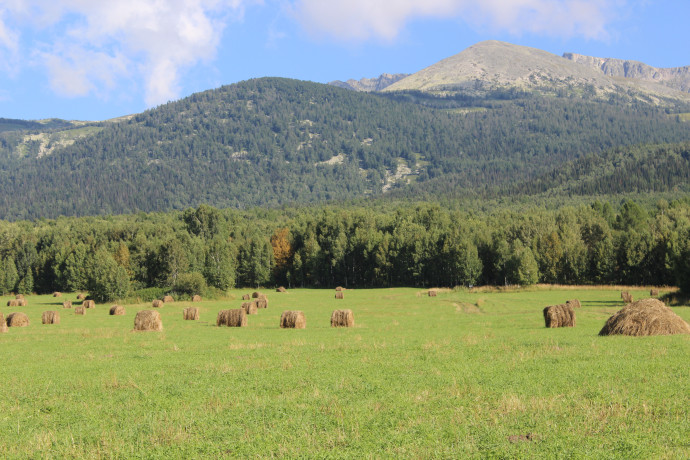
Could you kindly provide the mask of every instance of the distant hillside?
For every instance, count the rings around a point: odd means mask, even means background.
[[[31,121],[15,119],[0,118],[0,132],[23,131],[37,130],[42,131],[47,130],[68,128],[73,126],[73,122],[57,119],[53,119],[38,121]]]
[[[329,83],[331,85],[350,90],[369,92],[376,91],[381,91],[396,82],[408,76],[410,74],[395,74],[393,75],[385,73],[376,78],[363,78],[359,80],[350,79],[345,82],[337,80]]]

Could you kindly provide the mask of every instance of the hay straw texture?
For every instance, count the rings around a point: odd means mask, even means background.
[[[255,302],[258,309],[266,309],[268,306],[268,300],[265,298],[260,298],[255,301]]]
[[[15,299],[23,299],[25,298],[24,295],[20,294],[17,294],[15,297]]]
[[[331,318],[331,327],[354,327],[354,316],[352,310],[348,309],[343,310],[337,310],[333,311]]]
[[[621,299],[627,304],[631,303],[633,302],[633,298],[632,295],[630,295],[628,291],[622,291],[621,294]]]
[[[306,319],[304,313],[301,311],[284,311],[281,316],[280,321],[280,328],[285,328],[306,329]]]
[[[7,327],[24,327],[29,326],[29,321],[27,315],[21,312],[16,312],[9,314],[6,320]]]
[[[0,333],[5,333],[9,330],[5,319],[3,314],[0,311]]]
[[[566,300],[566,305],[570,305],[574,308],[581,308],[581,304],[579,300],[577,299],[572,299],[567,301]]]
[[[134,322],[134,331],[162,331],[163,329],[162,321],[159,312],[152,310],[140,310],[136,315]]]
[[[186,320],[199,320],[199,309],[195,307],[188,307],[183,310],[183,319]]]
[[[18,305],[17,306],[25,307],[28,306],[28,301],[26,299],[22,298],[23,299],[18,299],[17,302]]]
[[[287,292],[286,288],[285,288],[281,286],[276,289],[276,292],[282,293],[286,293]]]
[[[67,300],[63,302],[63,308],[72,308],[72,302],[69,300]]]
[[[191,300],[193,302],[198,302],[202,301],[202,299],[200,295],[194,295]]]
[[[7,306],[10,307],[15,307],[19,306],[19,301],[16,299],[12,299],[7,302]]]
[[[253,298],[259,298],[260,295],[262,295],[258,292],[253,292],[251,296]]]
[[[627,305],[609,318],[599,333],[600,336],[613,335],[645,336],[658,335],[690,334],[690,325],[681,318],[662,302],[656,299],[644,299]]]
[[[84,300],[81,305],[88,309],[96,308],[95,307],[96,305],[94,301],[92,300]]]
[[[84,295],[86,294],[81,293],[77,295],[77,300],[84,300],[86,296]]]
[[[125,315],[126,311],[124,307],[120,305],[112,305],[109,311],[109,314],[113,316],[118,316]]]
[[[74,308],[74,311],[75,315],[85,315],[85,311],[86,311],[85,307],[83,305],[79,305]]]
[[[659,290],[657,289],[651,289],[650,292],[650,296],[657,297],[655,296],[659,296]]]
[[[61,297],[62,293],[61,295],[61,292],[57,292],[57,291],[53,293],[53,297]]]
[[[242,296],[242,300],[247,301],[248,299],[249,301],[251,297],[250,294],[246,294]]]
[[[163,301],[159,299],[155,299],[154,301],[153,299],[152,306],[154,308],[158,308],[163,307],[164,303]]]
[[[573,307],[567,304],[559,304],[561,305],[548,306],[544,308],[543,312],[546,328],[568,327],[575,327],[576,323],[575,314]]]
[[[344,299],[344,293],[341,291],[337,291],[335,294],[335,299]]]
[[[167,295],[162,298],[163,302],[166,303],[174,302],[173,296]]]
[[[59,324],[60,322],[60,317],[59,312],[55,311],[46,311],[42,313],[42,324]]]
[[[428,292],[428,296],[431,297],[436,297],[437,295],[437,291],[435,290],[429,290]]]
[[[258,308],[256,300],[251,302],[246,302],[242,303],[241,307],[245,312],[247,315],[251,315],[258,314]]]
[[[343,287],[339,286],[335,288],[335,291],[340,292],[340,291],[344,291],[345,289]]]
[[[217,319],[217,326],[238,327],[247,327],[247,316],[245,310],[240,308],[240,309],[221,310],[218,314]]]

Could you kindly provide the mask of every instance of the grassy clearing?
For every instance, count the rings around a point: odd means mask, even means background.
[[[100,305],[82,318],[61,307],[62,300],[76,297],[30,296],[28,308],[1,307],[5,315],[17,309],[27,312],[32,325],[0,335],[5,358],[0,405],[0,448],[4,458],[196,458],[200,457],[423,458],[514,457],[531,458],[687,458],[690,454],[690,370],[690,336],[638,338],[596,336],[607,317],[622,306],[618,290],[542,290],[502,292],[441,291],[432,299],[419,289],[347,290],[344,300],[336,300],[331,290],[292,290],[285,294],[269,293],[269,308],[250,318],[247,329],[215,328],[215,316],[220,309],[240,307],[242,290],[231,293],[239,300],[199,302],[201,321],[183,321],[181,311],[192,302],[167,303],[161,310],[165,330],[161,333],[131,333],[135,312],[150,305],[128,305],[126,316],[108,316],[109,305]],[[544,329],[541,308],[578,297],[584,306],[578,312],[576,329]],[[282,310],[299,308],[306,313],[307,330],[281,330],[277,327]],[[353,308],[357,327],[349,329],[330,329],[330,312],[337,308]],[[42,311],[58,309],[63,317],[59,325],[40,325]],[[690,309],[681,306],[675,311],[690,322]]]

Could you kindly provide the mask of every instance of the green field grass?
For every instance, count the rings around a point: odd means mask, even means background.
[[[5,458],[487,458],[690,458],[690,336],[640,337],[597,337],[606,319],[622,305],[618,290],[537,290],[518,292],[490,292],[442,291],[434,298],[417,289],[347,290],[344,300],[336,300],[331,290],[292,290],[284,294],[269,292],[269,308],[249,317],[247,328],[217,328],[214,321],[220,308],[239,308],[242,291],[233,291],[234,300],[200,302],[200,321],[183,321],[181,310],[191,302],[167,303],[161,310],[165,332],[132,332],[135,313],[149,305],[127,305],[126,316],[109,317],[109,305],[99,305],[82,317],[61,306],[62,300],[76,297],[29,296],[29,307],[5,307],[8,297],[2,298],[2,312],[26,311],[32,324],[0,335],[3,363],[0,410],[0,451]],[[572,298],[581,299],[576,328],[545,329],[541,308]],[[306,330],[279,330],[281,311],[300,308],[308,318]],[[349,329],[330,329],[330,313],[337,308],[352,308],[357,326]],[[52,308],[61,313],[60,325],[41,325],[41,313]],[[674,311],[690,322],[690,308],[678,307]],[[644,298],[644,291],[633,291],[635,298]]]

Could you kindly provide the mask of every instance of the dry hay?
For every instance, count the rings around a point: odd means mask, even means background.
[[[164,303],[163,301],[159,299],[155,299],[154,301],[153,299],[152,306],[154,308],[158,308],[163,307]]]
[[[28,305],[28,301],[26,299],[22,298],[17,300],[18,306],[23,307],[29,306]]]
[[[163,299],[162,299],[164,303],[169,303],[174,302],[173,296],[168,295],[164,296]]]
[[[259,298],[261,294],[260,293],[255,291],[255,292],[252,293],[251,297],[254,298]]]
[[[202,299],[200,295],[194,295],[191,300],[193,302],[198,302],[202,301]]]
[[[570,305],[574,308],[581,308],[581,304],[579,300],[577,299],[572,299],[567,301],[566,300],[566,305]]]
[[[662,302],[656,299],[644,299],[627,305],[610,317],[599,333],[600,336],[621,334],[619,335],[639,336],[685,334],[690,333],[690,326],[680,317]]]
[[[437,291],[435,290],[429,290],[428,292],[428,296],[431,297],[436,297],[437,295]]]
[[[83,305],[86,309],[90,309],[95,308],[96,305],[94,301],[92,300],[84,300],[82,303],[82,307]]]
[[[23,294],[17,294],[15,297],[15,299],[23,299],[25,298]]]
[[[82,305],[78,305],[80,306],[75,306],[75,307],[74,311],[75,315],[85,315],[86,311],[85,307]]]
[[[186,320],[199,320],[199,309],[196,307],[188,307],[183,310],[183,319]]]
[[[633,298],[631,294],[627,291],[622,291],[621,294],[621,299],[627,304],[631,303],[633,302]]]
[[[161,319],[159,312],[152,310],[140,310],[136,315],[134,322],[134,331],[162,331],[163,327]]]
[[[251,297],[250,294],[246,294],[242,296],[242,300],[247,301],[248,299],[249,301]]]
[[[85,294],[81,293],[80,292],[77,296],[77,300],[84,300],[86,298]]]
[[[282,293],[286,293],[287,292],[286,288],[285,288],[281,286],[276,289],[276,292]]]
[[[57,292],[57,291],[53,293],[53,297],[61,297],[62,293],[61,295],[61,292]]]
[[[657,289],[651,289],[650,292],[650,296],[655,297],[659,296],[659,290]]]
[[[9,314],[6,320],[7,327],[24,327],[29,326],[29,321],[27,315],[22,312],[16,312]]]
[[[284,311],[281,316],[280,321],[280,328],[287,328],[306,329],[306,319],[304,313],[301,311]]]
[[[7,306],[10,307],[18,307],[19,305],[19,300],[15,299],[14,299],[7,301]]]
[[[217,326],[238,327],[247,327],[247,317],[246,313],[244,309],[241,308],[239,309],[222,310],[218,313],[217,320]]]
[[[344,299],[344,293],[341,291],[337,291],[335,294],[335,299]]]
[[[260,298],[253,302],[255,302],[258,309],[266,309],[268,306],[268,300],[265,298]]]
[[[72,302],[71,300],[67,300],[63,302],[63,308],[72,308]]]
[[[568,327],[575,327],[576,324],[575,313],[572,305],[566,304],[559,304],[561,305],[548,306],[544,308],[543,312],[546,328]]]
[[[333,311],[331,318],[331,327],[354,327],[354,316],[352,310],[348,309],[343,310],[337,310]]]
[[[8,332],[8,327],[6,321],[1,311],[0,314],[0,333],[3,333]]]
[[[119,305],[112,305],[109,311],[110,316],[118,316],[125,315],[125,309],[123,306]]]
[[[59,324],[60,322],[60,317],[59,312],[55,311],[46,311],[42,313],[42,324]]]
[[[250,302],[246,302],[242,303],[241,307],[245,312],[247,315],[251,315],[258,314],[258,308],[257,301],[254,301]]]
[[[337,287],[335,289],[336,292],[344,291],[346,289],[340,286]]]

